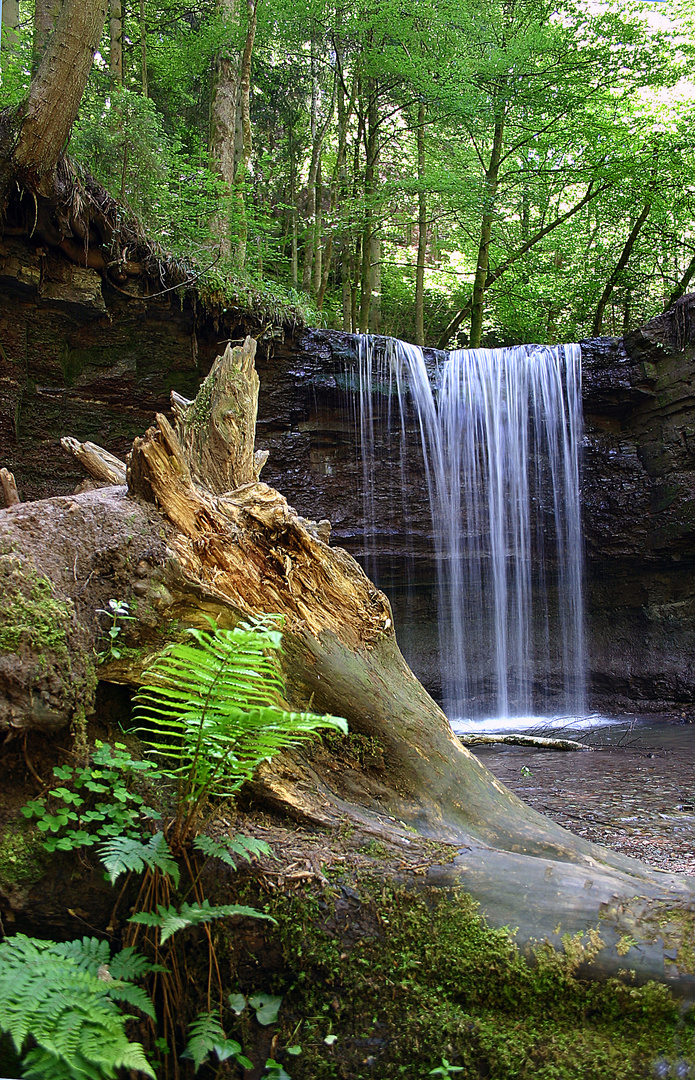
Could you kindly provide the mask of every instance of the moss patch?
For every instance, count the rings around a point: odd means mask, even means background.
[[[72,605],[70,601],[62,601],[54,598],[50,581],[25,565],[13,554],[0,554],[0,592],[3,596],[3,603],[0,609],[0,652],[14,653],[25,647],[38,654],[50,652],[62,658],[67,658],[67,631],[72,619]]]
[[[41,840],[35,831],[10,829],[0,835],[0,886],[7,888],[35,883],[42,877],[46,869],[47,857],[41,846]]]
[[[653,982],[641,988],[615,979],[602,983],[578,979],[577,970],[604,946],[598,933],[565,939],[561,953],[548,946],[537,946],[531,964],[521,955],[509,931],[490,929],[479,915],[475,902],[462,891],[388,889],[375,882],[329,896],[312,893],[274,896],[267,909],[279,922],[277,934],[285,971],[270,977],[269,991],[284,994],[278,1055],[293,1080],[420,1080],[446,1060],[461,1069],[455,1077],[500,1080],[623,1080],[652,1076],[657,1068],[695,1059],[694,1028],[666,987]],[[300,1044],[302,1053],[287,1057],[281,1047]]]

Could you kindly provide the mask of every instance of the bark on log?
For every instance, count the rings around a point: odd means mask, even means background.
[[[469,747],[485,745],[517,745],[542,749],[547,749],[565,751],[589,751],[593,749],[591,746],[574,740],[515,734],[500,734],[496,735],[490,734],[459,734],[458,738],[462,745]]]
[[[89,475],[99,482],[106,484],[121,485],[126,483],[126,464],[103,448],[89,441],[82,443],[72,437],[68,436],[61,439],[61,446],[76,459]]]
[[[521,944],[599,927],[605,945],[590,969],[599,976],[634,969],[639,977],[666,980],[687,997],[695,994],[695,969],[691,944],[695,925],[694,880],[662,873],[571,834],[518,800],[454,736],[445,716],[409,670],[397,646],[389,603],[350,556],[318,539],[278,492],[252,478],[227,491],[233,467],[221,470],[197,440],[194,425],[181,422],[183,442],[163,415],[155,426],[134,443],[128,471],[129,494],[115,487],[13,508],[0,517],[0,551],[8,551],[8,569],[20,582],[40,573],[51,580],[54,596],[64,604],[65,648],[70,659],[90,654],[101,633],[94,612],[112,596],[137,601],[137,620],[123,628],[123,644],[139,646],[133,655],[101,666],[102,679],[137,684],[150,653],[180,626],[205,625],[204,616],[213,615],[223,627],[248,614],[279,613],[285,616],[284,659],[291,704],[346,716],[353,731],[375,738],[383,751],[384,767],[359,769],[338,765],[328,750],[317,747],[287,755],[261,770],[250,787],[251,795],[289,814],[324,825],[338,825],[347,816],[375,834],[406,847],[413,832],[445,845],[452,856],[428,871],[428,884],[463,887],[477,899],[492,924],[516,926]],[[20,687],[13,656],[0,669],[0,704],[14,694],[12,708],[0,708],[0,727],[42,726],[38,705],[49,674],[36,663]],[[245,384],[240,400],[247,400],[255,381],[248,359],[216,364],[215,379],[191,415],[212,416],[204,401],[227,401],[232,388]],[[78,702],[90,696],[88,685],[76,694],[66,665],[62,695],[54,691],[50,723],[68,722]],[[242,432],[246,478],[254,457],[248,426],[236,422],[229,429]]]

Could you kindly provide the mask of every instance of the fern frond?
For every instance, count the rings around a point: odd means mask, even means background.
[[[111,955],[108,941],[86,936],[79,940],[56,944],[54,951],[58,954],[73,960],[79,969],[96,976],[99,968],[110,963]]]
[[[136,716],[147,723],[147,734],[156,733],[149,747],[170,760],[164,771],[170,776],[183,779],[185,800],[195,803],[205,794],[230,795],[266,760],[325,728],[348,732],[344,718],[286,711],[281,704],[285,691],[278,658],[282,637],[276,621],[262,620],[253,625],[245,624],[230,630],[189,630],[195,644],[171,643],[147,671],[148,683],[136,696]]]
[[[217,840],[201,833],[194,839],[193,846],[204,854],[208,858],[216,858],[235,869],[236,864],[231,854],[235,854],[250,862],[252,856],[272,854],[272,850],[268,844],[262,840],[238,834],[233,838],[228,837],[223,840]]]
[[[107,983],[107,992],[109,997],[117,1001],[121,1001],[133,1006],[153,1019],[157,1017],[151,1000],[142,987],[118,980],[112,982]]]
[[[109,962],[109,971],[114,979],[130,981],[137,979],[150,972],[165,970],[159,965],[154,965],[144,956],[135,949],[129,946],[114,955]]]
[[[231,916],[244,916],[276,922],[272,917],[254,908],[242,905],[222,905],[212,906],[206,898],[202,903],[184,904],[178,909],[173,906],[166,907],[159,905],[156,912],[138,912],[128,920],[133,923],[159,927],[160,931],[160,943],[162,944],[176,932],[189,926],[196,925]]]
[[[0,1029],[9,1035],[17,1052],[22,1054],[30,1037],[33,1046],[25,1055],[23,1071],[25,1077],[40,1080],[102,1080],[106,1077],[114,1077],[123,1060],[134,1060],[133,1068],[154,1080],[155,1076],[140,1044],[129,1042],[125,1032],[125,1018],[110,995],[110,989],[116,985],[98,978],[87,969],[102,955],[102,946],[94,938],[62,945],[16,935],[0,943]]]
[[[180,870],[162,833],[158,832],[150,838],[146,844],[139,840],[120,835],[109,840],[101,845],[99,855],[101,861],[106,869],[113,885],[121,874],[130,871],[141,873],[146,867],[151,870],[158,869],[171,878],[175,886],[179,884]]]
[[[228,1039],[225,1032],[216,1016],[211,1013],[203,1012],[189,1026],[190,1035],[186,1048],[181,1056],[192,1060],[196,1071],[209,1059],[211,1053],[215,1053],[219,1060],[223,1061],[230,1057],[240,1054],[242,1049],[239,1043],[234,1040]]]

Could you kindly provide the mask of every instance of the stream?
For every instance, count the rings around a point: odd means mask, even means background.
[[[488,769],[526,802],[573,833],[639,859],[659,870],[695,875],[695,729],[691,723],[672,717],[630,717],[598,723],[588,731],[562,730],[562,734],[592,744],[594,752],[559,752],[512,746],[480,747],[474,752]]]

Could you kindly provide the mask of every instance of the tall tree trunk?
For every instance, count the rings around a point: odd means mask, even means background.
[[[352,257],[353,247],[350,235],[344,232],[342,241],[341,258],[342,313],[343,330],[347,332],[353,332],[352,317],[352,289],[353,261]]]
[[[678,300],[684,295],[691,281],[695,275],[695,254],[691,260],[665,305],[664,310],[668,310]]]
[[[0,51],[9,52],[15,48],[19,39],[18,31],[19,21],[19,0],[1,0],[0,5],[1,9],[0,30]]]
[[[311,156],[307,186],[307,230],[304,247],[304,255],[302,279],[302,290],[308,294],[311,290],[315,244],[316,190],[316,181],[319,164],[321,148],[318,136],[319,127],[318,114],[319,91],[317,70],[316,45],[312,30],[310,61],[311,95],[310,120]]]
[[[140,0],[140,8],[139,23],[140,35],[141,57],[141,77],[142,93],[144,97],[148,96],[147,46],[146,35],[147,24],[146,26],[145,0]]]
[[[245,196],[245,183],[252,152],[252,132],[250,114],[250,91],[252,55],[257,23],[257,12],[258,0],[247,0],[248,25],[246,39],[241,61],[240,74],[239,97],[242,143],[241,155],[237,162],[234,184],[239,226],[235,261],[238,268],[243,269],[245,265],[248,235],[248,226]]]
[[[328,239],[325,252],[323,256],[323,268],[320,286],[317,297],[317,309],[322,312],[330,274],[333,252],[333,238],[331,234]]]
[[[224,45],[218,53],[215,62],[211,105],[209,146],[212,162],[230,197],[235,182],[238,152],[237,143],[237,131],[240,106],[240,76],[241,54]],[[214,217],[210,224],[211,231],[220,245],[220,252],[223,259],[227,260],[231,257],[230,206],[223,203],[223,207]],[[237,22],[237,0],[218,0],[217,11],[230,28]]]
[[[0,206],[12,180],[38,193],[52,194],[55,171],[79,107],[106,17],[107,0],[64,0],[58,19],[26,98],[13,123],[6,124],[10,134],[9,145],[0,146]]]
[[[311,129],[312,150],[307,185],[308,192],[307,205],[307,231],[305,241],[302,280],[302,291],[310,293],[313,279],[319,282],[321,278],[313,276],[314,260],[317,250],[317,235],[320,225],[318,218],[317,195],[317,185],[323,142],[333,115],[336,96],[336,81],[335,72],[331,93],[331,98],[324,117],[319,117],[320,97],[320,87],[318,77],[318,63],[315,50],[317,45],[312,41],[312,84]]]
[[[484,303],[489,263],[489,253],[494,217],[504,133],[505,117],[501,113],[496,119],[489,165],[486,171],[484,193],[484,201],[476,270],[473,287],[471,309],[470,348],[478,348],[481,342],[484,311]]]
[[[297,200],[296,167],[294,141],[293,136],[294,127],[293,122],[289,124],[288,139],[288,150],[290,177],[290,196],[289,200],[290,208],[290,227],[291,257],[290,261],[291,271],[291,282],[294,289],[298,288],[298,236],[297,221],[298,217]]]
[[[33,45],[32,54],[32,76],[37,73],[50,39],[56,27],[64,0],[35,0]]]
[[[650,199],[644,206],[639,216],[635,222],[625,243],[617,263],[608,280],[598,303],[594,319],[592,332],[595,337],[600,336],[602,332],[605,309],[622,272],[626,268],[638,237],[651,211],[652,203]]]
[[[418,245],[416,269],[416,282],[415,299],[416,307],[415,330],[415,343],[424,347],[424,283],[425,261],[427,245],[427,219],[426,196],[424,188],[425,160],[425,138],[424,134],[425,116],[425,107],[424,102],[420,102],[418,110],[417,129],[418,192]]]
[[[339,239],[341,265],[342,315],[343,329],[348,332],[354,329],[351,319],[352,248],[353,240],[347,214],[347,206],[349,198],[349,187],[347,163],[347,150],[348,126],[354,110],[358,84],[358,66],[353,72],[349,98],[346,103],[345,71],[341,43],[336,38],[335,43],[337,78],[337,94],[338,146],[335,171],[335,203],[333,210],[339,209],[341,216]]]
[[[370,298],[369,329],[372,334],[381,334],[381,275],[382,247],[381,238],[373,225],[370,241]]]
[[[358,308],[357,304],[358,290],[359,285],[358,280],[358,269],[361,265],[361,238],[357,238],[351,251],[351,322],[352,332],[357,332],[358,328]]]
[[[319,154],[316,181],[314,238],[314,286],[313,290],[315,295],[319,294],[321,287],[323,268],[322,232],[323,228],[322,202],[323,198],[322,167],[322,161],[321,154]]]
[[[370,77],[366,82],[366,107],[365,152],[364,201],[364,217],[362,241],[362,257],[360,281],[361,294],[360,298],[359,333],[368,333],[371,313],[374,278],[372,266],[374,223],[374,200],[376,185],[379,146],[378,141],[378,116],[377,111],[378,89],[376,80]]]
[[[109,67],[112,87],[121,88],[123,84],[123,7],[122,0],[110,0],[110,20],[109,24],[110,46]]]

